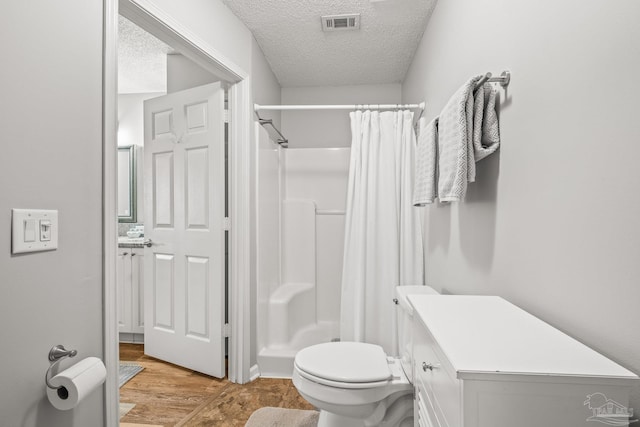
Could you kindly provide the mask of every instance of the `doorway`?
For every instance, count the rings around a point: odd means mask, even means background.
[[[117,292],[115,292],[117,251],[116,188],[117,160],[117,89],[116,84],[117,56],[117,21],[120,14],[190,59],[206,70],[215,74],[229,83],[230,113],[229,137],[232,142],[229,147],[230,174],[229,179],[229,222],[234,225],[229,232],[230,249],[229,253],[230,267],[228,272],[230,287],[228,315],[232,337],[229,342],[228,377],[231,382],[246,383],[249,378],[248,353],[249,349],[248,334],[243,333],[248,305],[249,215],[249,141],[249,83],[244,71],[228,61],[219,58],[207,46],[192,37],[185,37],[189,32],[178,25],[162,12],[129,0],[120,1],[120,5],[114,0],[107,0],[105,12],[105,78],[104,191],[105,206],[104,233],[105,354],[104,359],[109,373],[106,386],[107,425],[112,426],[118,425],[118,393],[117,370],[118,361]]]
[[[118,140],[118,214],[119,222],[117,275],[121,425],[131,422],[158,424],[179,423],[207,397],[206,387],[217,383],[212,378],[226,378],[224,325],[225,313],[225,237],[224,233],[226,165],[225,158],[225,137],[226,83],[219,79],[123,17],[119,17]]]

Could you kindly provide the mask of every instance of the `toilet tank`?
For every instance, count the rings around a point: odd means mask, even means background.
[[[423,294],[437,294],[439,293],[429,286],[398,286],[396,289],[396,312],[397,320],[398,354],[401,360],[402,369],[409,380],[413,385],[412,356],[412,326],[413,310],[407,298],[408,295]]]

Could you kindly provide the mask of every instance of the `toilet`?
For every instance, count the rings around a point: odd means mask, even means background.
[[[293,382],[299,393],[309,402],[320,409],[318,427],[413,427],[413,376],[411,358],[411,327],[412,309],[407,299],[407,295],[420,294],[438,294],[435,290],[427,286],[398,286],[396,290],[396,302],[397,329],[399,348],[398,357],[388,357],[382,347],[374,344],[351,342],[335,342],[319,344],[305,348],[297,353],[294,362]]]

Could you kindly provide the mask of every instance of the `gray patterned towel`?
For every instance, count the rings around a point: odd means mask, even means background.
[[[496,103],[497,93],[490,84],[486,83],[474,93],[474,132],[473,141],[475,162],[479,161],[496,151],[500,143],[499,126],[496,108]]]
[[[497,115],[495,109],[496,93],[488,83],[479,88],[474,95],[473,91],[480,76],[476,76],[468,81],[453,95],[440,114],[438,130],[438,166],[439,170],[438,185],[438,196],[441,202],[450,202],[463,200],[466,193],[467,183],[475,181],[475,162],[494,152],[499,146],[499,136]]]
[[[419,131],[416,151],[414,185],[413,206],[422,206],[433,203],[437,195],[437,128],[438,118],[433,119],[431,122],[427,123],[425,118],[421,118],[418,125]]]

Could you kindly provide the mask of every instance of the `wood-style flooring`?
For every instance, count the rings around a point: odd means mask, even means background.
[[[243,426],[254,411],[262,407],[269,406],[299,409],[315,409],[300,396],[290,380],[260,378],[251,383],[243,385],[232,383],[225,379],[218,379],[161,361],[145,355],[141,344],[120,344],[120,361],[135,362],[143,366],[144,370],[120,388],[120,402],[136,404],[121,420],[121,427],[148,427],[153,426],[174,427]]]

